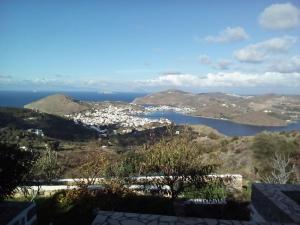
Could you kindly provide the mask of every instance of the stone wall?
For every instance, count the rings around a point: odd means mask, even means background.
[[[296,194],[296,193],[300,194],[300,185],[292,185],[286,184],[282,185],[268,184],[252,184],[252,191],[251,204],[260,215],[262,217],[267,221],[275,222],[292,223],[300,224],[300,206],[297,202],[284,193],[288,192]]]

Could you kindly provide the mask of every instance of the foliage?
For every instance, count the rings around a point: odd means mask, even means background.
[[[279,153],[285,156],[289,155],[293,157],[296,153],[299,147],[298,143],[296,141],[295,137],[291,136],[287,134],[280,134],[276,133],[262,132],[254,137],[252,146],[255,162],[256,160],[256,166],[258,171],[261,176],[264,176],[272,171],[272,167],[269,163],[270,159],[277,153]]]
[[[143,172],[147,175],[162,175],[159,177],[151,179],[151,184],[162,190],[167,185],[170,189],[170,194],[172,199],[177,198],[179,194],[183,192],[185,188],[194,185],[198,188],[204,185],[209,179],[208,175],[214,171],[216,165],[211,165],[204,163],[201,157],[201,147],[199,146],[191,140],[190,136],[184,134],[179,136],[175,136],[170,138],[163,138],[158,142],[151,146],[147,151],[144,164]]]
[[[210,132],[208,135],[209,138],[215,140],[219,139],[219,135],[214,132]]]
[[[107,152],[95,152],[87,154],[87,158],[86,163],[85,163],[79,167],[80,172],[82,179],[76,180],[77,185],[81,188],[86,189],[90,185],[94,185],[97,180],[97,178],[105,176],[109,173],[111,166],[112,164],[113,166],[113,161],[112,154],[111,154]]]
[[[44,133],[47,137],[64,140],[87,140],[94,139],[98,136],[96,131],[75,123],[71,120],[65,118],[44,113],[41,113],[28,109],[10,108],[0,107],[0,127],[11,127],[17,130],[38,129],[42,129]]]
[[[106,191],[99,190],[95,192],[85,192],[82,189],[78,190],[61,191],[46,199],[36,199],[37,204],[38,224],[47,225],[51,222],[54,224],[61,225],[65,224],[74,225],[91,224],[93,219],[95,218],[95,209],[101,210],[112,211],[130,212],[154,214],[158,214],[173,215],[172,203],[169,198],[165,198],[150,196],[140,196],[132,193],[124,195],[121,195],[117,193],[113,194]]]
[[[11,195],[14,191],[16,187],[24,183],[24,177],[30,170],[33,165],[34,160],[35,156],[31,151],[26,151],[22,150],[16,145],[8,145],[0,142],[0,200],[1,200]]]
[[[206,199],[225,199],[227,195],[227,192],[225,187],[222,182],[218,181],[212,181],[210,182],[209,182],[201,188],[199,189],[194,186],[192,186],[186,189],[183,194],[184,198],[193,199],[199,199],[197,198]]]
[[[72,225],[79,224],[90,224],[95,217],[94,212],[98,210],[152,214],[175,215],[174,202],[169,198],[154,196],[139,195],[132,193],[123,194],[118,192],[112,193],[106,190],[89,191],[85,191],[81,189],[75,190],[60,191],[47,199],[37,199],[38,219],[38,224],[48,224],[51,222],[58,225],[63,224],[68,224]],[[208,205],[204,206],[194,205],[185,206],[186,216],[225,219],[235,219],[248,220],[250,214],[247,202],[240,202],[228,201],[228,204],[224,205]]]
[[[32,167],[31,175],[32,173],[32,178],[37,181],[42,181],[46,183],[50,183],[53,179],[58,178],[61,173],[60,166],[57,159],[57,153],[49,148],[46,149],[46,150],[42,152],[40,156],[35,163],[33,169]]]
[[[142,172],[143,164],[143,163],[145,159],[145,152],[141,151],[130,151],[126,153],[125,153],[122,155],[118,165],[117,165],[119,169],[119,176],[122,177],[140,176]]]

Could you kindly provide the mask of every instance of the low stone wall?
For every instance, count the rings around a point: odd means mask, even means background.
[[[72,179],[57,179],[53,180],[53,185],[27,186],[29,194],[34,195],[39,191],[39,195],[48,196],[53,194],[58,191],[63,190],[67,190],[74,189],[78,188],[77,183],[80,182],[87,182],[89,179],[79,178]],[[223,179],[226,186],[231,189],[240,190],[242,189],[242,176],[238,174],[223,174],[219,175],[209,175],[210,177],[214,178],[219,178]],[[163,176],[140,176],[130,178],[138,183],[144,180],[148,180],[159,179]],[[101,188],[100,183],[104,181],[104,178],[95,178],[95,184],[88,187],[91,189],[97,189]],[[137,191],[145,189],[144,185],[135,184],[137,185],[130,185],[128,188],[132,189]],[[18,188],[16,193],[16,197],[24,195],[23,194],[20,188]],[[151,190],[155,188],[155,186],[147,185],[147,189]],[[167,190],[170,187],[166,187]]]
[[[235,189],[240,190],[242,189],[242,182],[243,180],[242,175],[238,174],[212,174],[214,175],[209,175],[209,177],[214,178],[218,178],[223,179],[227,187]],[[57,179],[53,180],[53,183],[57,184],[68,185],[76,185],[76,182],[86,182],[91,179],[79,178],[75,178],[73,179]],[[138,181],[138,182],[142,180],[146,180],[150,181],[154,179],[159,179],[163,177],[161,176],[139,176],[137,177],[132,177],[128,179],[130,179]],[[106,179],[104,178],[95,178],[95,184],[98,184],[104,181]]]
[[[260,215],[263,218],[267,221],[275,222],[290,223],[300,224],[300,206],[297,202],[287,195],[286,196],[285,192],[296,193],[300,194],[300,185],[292,185],[286,184],[282,185],[268,184],[252,184],[252,191],[251,204]]]

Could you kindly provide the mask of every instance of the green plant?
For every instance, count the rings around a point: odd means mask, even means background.
[[[183,196],[184,198],[193,199],[199,198],[204,199],[225,199],[227,195],[227,192],[225,187],[221,182],[213,181],[211,182],[209,182],[201,188],[199,189],[194,186],[188,188],[184,191]]]
[[[272,167],[269,163],[273,156],[278,153],[284,156],[291,156],[291,157],[295,155],[299,147],[298,143],[295,141],[295,137],[291,137],[284,134],[275,133],[263,132],[254,137],[252,147],[257,170],[260,175],[264,176],[268,174],[272,171]]]
[[[160,191],[167,185],[170,189],[169,194],[173,200],[177,198],[179,194],[183,192],[185,188],[194,185],[199,188],[206,183],[209,179],[207,175],[211,174],[214,170],[216,166],[214,165],[204,163],[201,157],[201,152],[202,148],[196,143],[192,141],[190,137],[185,135],[168,138],[165,138],[151,146],[147,151],[144,164],[143,172],[147,175],[162,175],[156,178],[151,178],[150,184],[156,186]]]
[[[57,157],[57,153],[49,148],[46,149],[46,150],[42,152],[40,156],[35,163],[31,171],[32,179],[39,181],[42,180],[43,182],[50,183],[53,179],[57,178],[61,174],[60,165],[58,162]]]
[[[7,197],[13,194],[16,187],[25,183],[26,182],[25,175],[29,172],[33,165],[35,158],[34,152],[21,150],[18,145],[8,145],[0,142],[0,201]]]

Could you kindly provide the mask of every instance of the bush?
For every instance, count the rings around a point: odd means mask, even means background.
[[[16,187],[27,181],[24,180],[25,176],[30,170],[33,165],[35,156],[31,151],[26,151],[22,150],[16,145],[8,145],[0,142],[0,201],[7,197],[13,194]]]
[[[298,143],[296,142],[295,137],[290,137],[283,134],[263,132],[254,137],[254,140],[252,146],[253,151],[257,169],[260,175],[264,175],[270,173],[272,169],[269,163],[271,158],[277,153],[281,154],[285,156],[289,156],[293,157],[296,153],[299,147]]]
[[[215,171],[216,165],[208,164],[202,159],[202,148],[197,143],[193,142],[189,136],[183,135],[170,138],[164,138],[150,147],[147,151],[144,164],[144,169],[143,171],[145,175],[160,175],[162,176],[151,180],[148,184],[156,186],[160,191],[167,185],[170,189],[169,193],[173,200],[177,198],[179,194],[183,192],[185,188],[192,186],[199,188],[211,179],[207,176]]]
[[[183,194],[184,199],[185,198],[192,199],[202,198],[200,199],[216,199],[220,200],[221,199],[225,199],[227,195],[227,192],[225,186],[224,186],[218,182],[210,182],[202,188],[200,189],[198,189],[194,187],[187,188]]]

